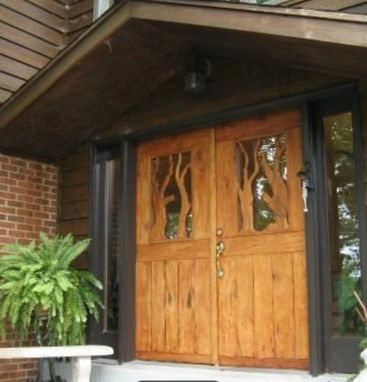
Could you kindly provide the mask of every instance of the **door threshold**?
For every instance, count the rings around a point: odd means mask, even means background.
[[[119,382],[123,380],[127,382],[152,381],[179,381],[203,381],[208,380],[222,382],[238,382],[242,381],[251,382],[305,382],[309,381],[320,382],[346,382],[350,376],[343,374],[324,374],[317,377],[312,377],[307,371],[288,369],[268,369],[226,366],[206,365],[179,363],[136,360],[119,365],[116,360],[100,359],[93,360],[92,382]]]

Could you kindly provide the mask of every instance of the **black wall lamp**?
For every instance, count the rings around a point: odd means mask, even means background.
[[[197,58],[193,58],[190,66],[188,71],[185,76],[185,92],[194,94],[198,94],[203,93],[206,89],[207,80],[209,79],[212,73],[212,65],[209,59]]]

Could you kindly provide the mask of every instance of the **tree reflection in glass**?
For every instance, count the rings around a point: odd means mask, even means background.
[[[363,330],[363,325],[355,312],[356,300],[353,294],[353,289],[360,293],[361,285],[359,226],[357,210],[357,198],[355,180],[355,162],[353,146],[353,133],[352,114],[349,112],[328,116],[323,119],[326,153],[325,152],[327,197],[328,203],[329,239],[329,253],[332,288],[332,328],[333,334],[342,335],[360,334]]]

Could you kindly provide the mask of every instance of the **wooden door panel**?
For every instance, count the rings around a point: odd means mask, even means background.
[[[230,124],[217,129],[217,222],[223,233],[217,240],[224,243],[224,252],[219,259],[225,276],[218,280],[218,315],[219,359],[222,364],[253,366],[306,368],[308,361],[307,298],[306,282],[304,217],[300,183],[297,173],[302,165],[299,111],[293,110],[286,112],[276,113]]]
[[[295,284],[294,291],[294,310],[295,332],[295,355],[297,359],[308,359],[309,348],[308,343],[308,317],[307,294],[307,281],[305,252],[296,252],[293,257],[293,268]]]
[[[138,149],[137,208],[137,223],[136,324],[136,358],[170,361],[210,363],[211,359],[211,291],[210,226],[210,129],[147,142],[140,145]]]
[[[279,358],[290,359],[295,358],[295,338],[294,315],[294,287],[293,280],[294,276],[293,271],[293,253],[285,253],[281,255],[274,255],[273,253],[271,258],[272,262],[273,292],[273,300],[274,318],[273,316],[274,328],[275,356]]]
[[[179,241],[172,243],[154,243],[147,246],[145,245],[137,246],[137,261],[171,260],[178,259],[184,259],[207,258],[210,256],[209,250],[210,246],[209,240],[197,240],[193,241]]]
[[[211,349],[210,334],[210,274],[209,259],[190,259],[184,260],[138,262],[137,273],[137,285],[139,292],[137,296],[137,317],[136,344],[138,351],[137,356],[142,359],[179,360],[190,362],[190,356],[193,355],[193,363],[198,359],[196,355],[201,357],[202,362],[209,362]]]
[[[285,253],[303,251],[305,247],[305,240],[303,232],[297,231],[299,232],[281,233],[282,232],[274,233],[258,233],[251,235],[246,235],[234,237],[226,237],[225,244],[225,251],[222,258],[229,256],[238,256],[242,257],[254,254],[254,253],[271,254],[281,254]]]
[[[298,110],[289,110],[229,124],[216,129],[210,129],[142,143],[138,149],[137,206],[136,341],[137,358],[157,360],[263,367],[306,368],[308,363],[307,299],[303,202],[297,173],[301,168],[300,119]],[[224,278],[216,278],[215,244],[220,241],[224,243],[224,251],[219,260],[224,272]]]

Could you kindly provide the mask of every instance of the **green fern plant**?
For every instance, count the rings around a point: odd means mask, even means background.
[[[88,248],[90,242],[89,238],[75,243],[73,236],[69,234],[64,237],[57,236],[49,239],[45,234],[41,234],[39,246],[33,242],[28,245],[16,244],[6,245],[2,250],[8,254],[0,257],[0,334],[4,339],[7,333],[6,328],[9,323],[19,339],[27,339],[32,332],[36,335],[39,345],[57,346],[66,345],[76,345],[85,343],[85,332],[88,316],[91,315],[98,319],[98,308],[102,306],[99,295],[98,289],[102,289],[101,283],[88,271],[72,268],[72,262]]]

